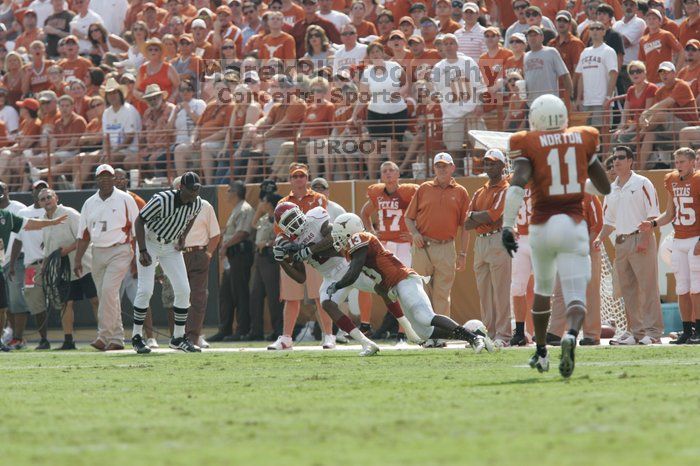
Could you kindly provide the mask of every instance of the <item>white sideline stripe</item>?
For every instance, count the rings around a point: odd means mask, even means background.
[[[700,365],[700,361],[679,361],[671,359],[643,359],[639,360],[617,361],[601,361],[597,362],[593,361],[587,362],[586,361],[582,362],[577,361],[575,366],[594,367],[618,367],[623,368],[623,366],[666,366],[670,365],[681,366],[687,366]],[[518,368],[530,368],[529,364],[518,364],[511,367]]]

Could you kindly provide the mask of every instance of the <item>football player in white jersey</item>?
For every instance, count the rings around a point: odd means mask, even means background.
[[[379,351],[378,346],[357,329],[350,319],[340,311],[338,304],[346,300],[351,289],[350,287],[328,296],[326,291],[330,285],[344,276],[350,266],[347,259],[338,255],[328,257],[317,254],[315,250],[322,251],[332,247],[330,216],[323,207],[317,207],[310,210],[305,214],[293,203],[280,203],[275,210],[275,220],[285,236],[279,236],[273,249],[274,257],[290,277],[301,284],[306,280],[302,262],[307,262],[323,276],[320,292],[323,308],[333,320],[336,325],[363,346],[360,356],[370,356]],[[363,291],[374,292],[375,282],[365,274],[361,274],[352,287]],[[396,318],[401,322],[411,325],[402,313]],[[411,328],[410,333],[413,341],[418,342],[419,338]]]

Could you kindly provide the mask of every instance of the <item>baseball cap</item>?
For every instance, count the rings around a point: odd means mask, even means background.
[[[451,155],[445,152],[442,152],[435,155],[433,164],[435,165],[439,163],[443,163],[452,165],[454,164],[453,159]]]
[[[526,38],[524,34],[520,33],[513,33],[510,38],[511,40],[514,39],[515,39],[523,43],[526,43]]]
[[[192,22],[191,27],[192,29],[197,28],[201,28],[206,29],[206,23],[203,19],[199,18],[197,18]]]
[[[298,173],[302,173],[307,176],[308,176],[308,167],[304,164],[296,163],[298,164],[292,164],[290,167],[289,171],[289,175],[292,176]]]
[[[571,22],[572,20],[572,16],[570,12],[566,10],[560,10],[556,15],[555,19],[558,20],[558,19],[563,18],[567,20],[567,22]]]
[[[408,44],[410,44],[413,42],[424,43],[425,41],[423,37],[421,36],[416,35],[412,35],[412,36],[408,38]]]
[[[40,186],[44,186],[49,189],[49,185],[47,181],[43,180],[38,180],[32,183],[32,191]]]
[[[647,16],[650,15],[655,15],[659,20],[663,20],[662,14],[657,10],[653,8],[649,8],[649,9],[647,12]]]
[[[438,26],[438,21],[435,19],[431,17],[426,16],[426,17],[421,18],[420,23],[420,25],[427,24],[425,23],[430,23],[436,26]]]
[[[151,2],[146,2],[143,7],[143,11],[145,11],[149,9],[157,10],[157,7],[155,3]]]
[[[316,177],[311,183],[311,188],[315,190],[319,188],[319,187],[323,189],[329,189],[329,184],[326,179],[321,177]]]
[[[181,34],[179,37],[178,42],[185,41],[189,43],[191,43],[193,42],[193,38],[191,34],[185,33],[186,34]]]
[[[57,96],[55,92],[50,90],[46,90],[39,93],[38,100],[40,102],[48,102],[55,101],[57,100]]]
[[[466,3],[465,3],[462,9],[463,12],[470,11],[477,13],[479,12],[479,8],[477,4],[470,2]]]
[[[675,66],[672,62],[668,61],[664,61],[659,65],[658,69],[671,72],[675,72],[676,71],[676,67]]]
[[[63,40],[64,43],[73,42],[74,44],[78,44],[78,40],[76,36],[74,35],[67,35]]]
[[[700,50],[700,41],[697,39],[691,39],[686,42],[685,47],[692,47],[696,49],[696,50]]]
[[[415,23],[412,17],[408,16],[403,16],[399,21],[399,25],[405,22],[407,22],[413,26],[415,27]]]
[[[454,8],[463,8],[464,2],[460,0],[454,0],[451,2],[451,6]]]
[[[99,166],[98,166],[96,170],[95,175],[97,177],[106,172],[114,176],[115,172],[112,166],[108,164],[103,164]]]
[[[499,149],[489,149],[485,154],[483,158],[485,159],[489,159],[499,161],[503,163],[504,164],[506,164],[506,158],[503,152]]]
[[[181,186],[183,186],[190,190],[197,190],[201,187],[200,176],[193,172],[186,172],[181,178]]]
[[[413,11],[420,10],[426,11],[426,8],[424,4],[422,3],[414,3],[409,9],[409,13],[412,13]]]
[[[405,36],[403,32],[399,30],[392,30],[389,36],[389,40],[393,39],[397,37],[405,41],[406,40]]]
[[[501,34],[500,30],[497,27],[491,26],[484,29],[484,35],[486,35],[488,33],[492,33],[498,36],[502,35]]]
[[[216,8],[216,13],[219,14],[223,13],[228,15],[230,16],[232,15],[232,11],[230,7],[226,5],[222,5]]]
[[[20,107],[26,108],[31,110],[38,111],[38,110],[40,106],[39,102],[35,99],[31,98],[28,98],[21,101],[17,102],[17,106]]]
[[[526,34],[535,33],[541,35],[543,35],[543,31],[541,27],[533,25],[527,29]]]
[[[253,70],[244,73],[243,78],[243,82],[249,80],[253,82],[258,83],[260,82],[260,78],[258,72]]]

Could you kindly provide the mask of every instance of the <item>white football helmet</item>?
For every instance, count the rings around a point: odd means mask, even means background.
[[[351,236],[356,233],[361,232],[365,230],[362,220],[356,214],[350,213],[346,213],[338,216],[334,221],[331,234],[333,239],[333,245],[337,251],[341,251],[345,249]]]
[[[541,131],[563,130],[567,128],[568,122],[567,110],[565,104],[559,97],[549,94],[545,94],[535,99],[530,108],[529,116],[530,130]]]
[[[306,216],[298,206],[290,202],[282,202],[277,205],[274,212],[276,221],[282,231],[289,236],[298,236],[302,233],[307,221]]]
[[[483,336],[487,336],[488,332],[483,322],[477,319],[472,319],[465,323],[463,326],[466,330],[470,331],[475,334]]]

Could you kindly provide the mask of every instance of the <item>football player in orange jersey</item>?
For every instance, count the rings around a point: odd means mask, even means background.
[[[682,147],[674,152],[675,171],[665,175],[664,185],[669,194],[665,212],[655,219],[642,222],[638,227],[641,232],[651,231],[655,227],[672,223],[674,231],[671,262],[676,282],[676,291],[684,331],[673,344],[700,344],[700,221],[700,172],[695,171],[696,153],[692,148]]]
[[[506,197],[502,237],[503,244],[510,254],[517,251],[518,246],[514,229],[516,218],[525,195],[525,186],[531,179],[532,209],[529,231],[533,270],[535,279],[535,296],[532,311],[535,329],[536,351],[530,360],[530,366],[541,372],[549,370],[549,359],[546,346],[546,335],[551,309],[550,298],[553,292],[555,275],[559,272],[566,309],[568,333],[561,340],[562,349],[559,370],[563,377],[570,377],[574,369],[574,353],[577,337],[586,314],[586,290],[591,272],[588,231],[583,218],[583,202],[584,188],[595,194],[610,192],[610,185],[604,168],[596,156],[599,143],[598,130],[590,127],[568,127],[567,110],[563,100],[549,94],[538,97],[532,104],[529,117],[531,131],[514,133],[510,140],[510,152],[514,173]]]
[[[435,314],[424,287],[423,277],[401,263],[396,256],[386,249],[375,235],[365,231],[362,221],[356,214],[346,213],[337,218],[332,230],[333,246],[338,251],[347,253],[351,259],[349,269],[342,278],[327,288],[329,298],[340,290],[354,283],[363,272],[376,282],[376,289],[385,290],[390,297],[396,296],[415,333],[423,340],[434,339],[446,339],[467,340],[477,354],[485,348],[490,352],[494,350],[494,344],[487,335],[481,335],[468,330],[447,316]]]
[[[400,183],[400,171],[398,165],[391,161],[386,161],[380,166],[381,182],[368,187],[367,192],[368,199],[361,209],[360,215],[367,231],[376,235],[384,247],[395,255],[405,266],[410,267],[412,262],[411,249],[412,237],[405,223],[405,212],[419,186],[412,183]],[[371,315],[371,307],[362,307],[361,312],[361,330],[364,331],[368,328]],[[387,317],[381,328],[390,328],[394,322],[387,322],[386,319],[393,319],[392,313],[387,313]],[[397,339],[400,343],[405,341],[405,335],[400,330]],[[376,213],[378,222],[376,230],[373,224],[371,218]]]

